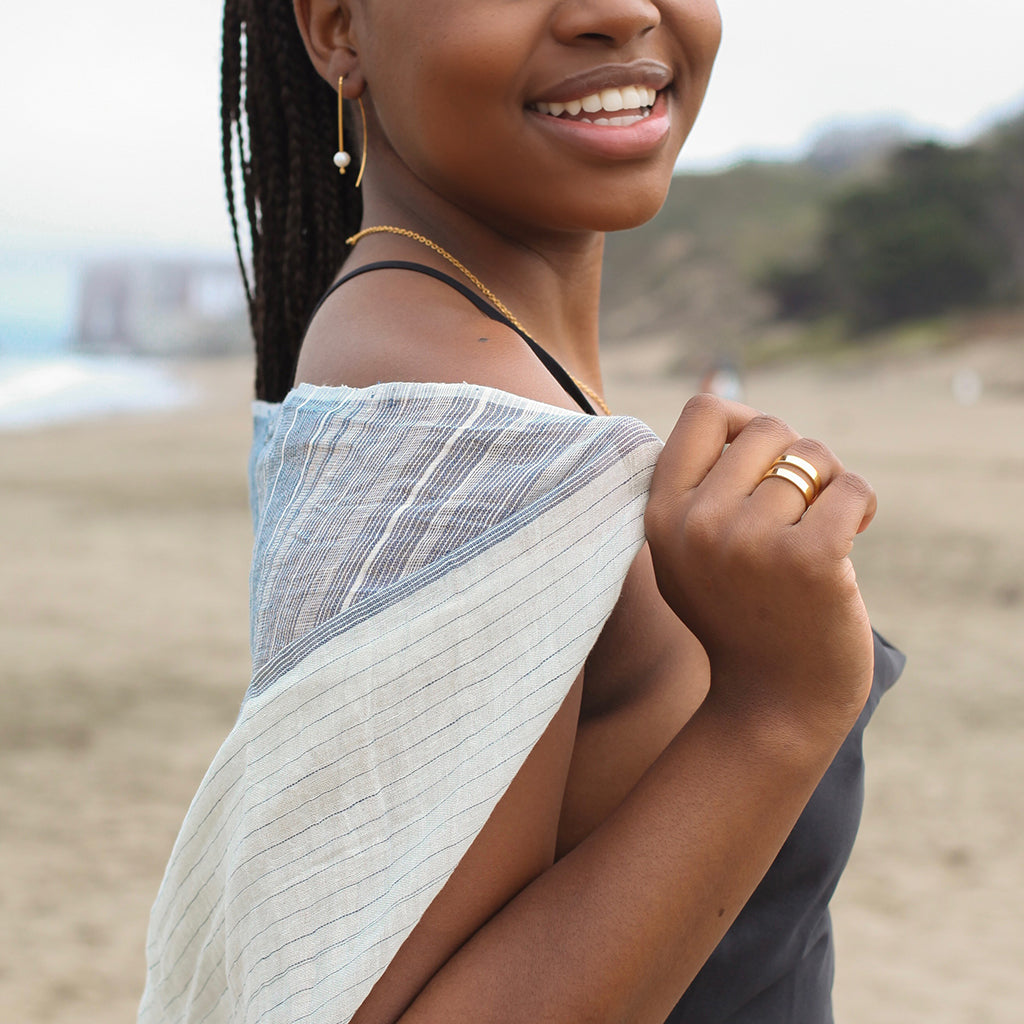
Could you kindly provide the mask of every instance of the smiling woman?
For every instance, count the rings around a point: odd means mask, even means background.
[[[597,317],[604,232],[639,225],[661,208],[679,151],[701,106],[720,36],[718,12],[711,0],[263,0],[229,0],[225,11],[223,120],[228,206],[244,206],[251,231],[250,305],[257,352],[255,435],[250,468],[255,536],[251,586],[253,673],[238,719],[189,809],[153,911],[141,1021],[631,1021],[828,1021],[831,960],[827,902],[852,840],[860,799],[859,729],[900,660],[872,635],[848,557],[854,537],[874,516],[874,492],[826,447],[749,408],[703,395],[688,402],[665,446],[637,419],[603,415]],[[351,159],[333,160],[337,150],[366,159],[359,193]]]

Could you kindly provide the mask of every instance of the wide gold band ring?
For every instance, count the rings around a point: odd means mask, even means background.
[[[817,499],[822,487],[822,479],[817,469],[808,461],[799,456],[786,454],[776,460],[762,478],[762,481],[772,477],[780,478],[794,485],[801,493],[808,508]]]
[[[822,488],[823,482],[820,474],[814,465],[807,460],[797,455],[787,453],[779,457],[773,465],[785,465],[794,467],[800,471],[808,478],[814,489],[815,498]]]

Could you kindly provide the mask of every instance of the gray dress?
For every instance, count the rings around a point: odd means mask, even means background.
[[[763,881],[669,1017],[666,1024],[832,1024],[833,938],[828,904],[852,850],[861,815],[864,787],[863,732],[882,695],[901,674],[906,658],[876,633],[874,679],[868,702]]]

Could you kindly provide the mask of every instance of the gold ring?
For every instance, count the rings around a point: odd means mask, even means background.
[[[774,464],[762,479],[762,481],[772,477],[783,479],[796,486],[801,493],[808,508],[814,502],[818,493],[811,482],[798,473],[784,465]]]
[[[824,484],[820,474],[814,465],[800,456],[792,454],[784,454],[778,458],[773,465],[790,465],[801,471],[810,481],[814,489],[815,498]]]

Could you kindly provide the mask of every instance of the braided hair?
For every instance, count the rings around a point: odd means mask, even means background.
[[[256,350],[256,395],[268,401],[280,401],[292,386],[303,330],[316,302],[343,263],[346,255],[345,239],[359,229],[363,204],[352,183],[354,175],[340,176],[331,159],[337,147],[337,94],[313,69],[296,24],[291,0],[225,0],[223,21],[221,118],[224,179],[235,247],[244,284]],[[251,277],[246,265],[240,233],[238,203],[244,203],[251,249]],[[356,151],[352,116],[346,116],[346,150]]]

